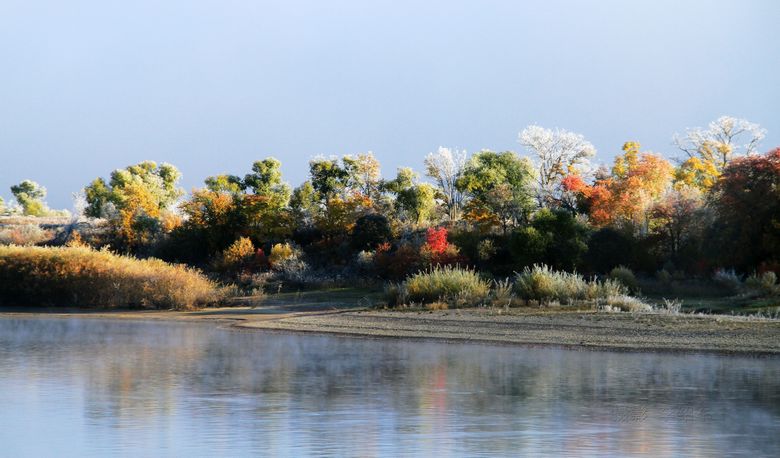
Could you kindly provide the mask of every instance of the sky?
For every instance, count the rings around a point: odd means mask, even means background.
[[[0,0],[0,196],[9,199],[11,185],[28,178],[47,187],[52,208],[72,208],[72,195],[96,177],[146,159],[175,164],[183,173],[183,188],[201,187],[204,177],[221,173],[246,174],[254,161],[273,156],[281,160],[286,181],[295,186],[305,180],[311,157],[373,152],[382,163],[384,176],[393,176],[397,167],[410,165],[421,172],[424,155],[442,146],[478,151],[482,149],[523,151],[517,133],[530,123],[582,133],[599,150],[595,161],[608,164],[626,140],[640,141],[644,149],[678,157],[670,138],[688,127],[702,126],[724,114],[745,118],[769,130],[761,149],[780,146],[780,44],[777,34],[780,1],[593,1],[395,0],[384,1],[82,0]]]

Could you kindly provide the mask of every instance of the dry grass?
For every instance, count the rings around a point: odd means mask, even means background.
[[[222,293],[216,284],[197,271],[180,265],[172,265],[156,259],[141,260],[83,247],[38,247],[0,246],[0,301],[12,305],[38,305],[108,307],[135,307],[189,309],[213,303],[220,299]]]
[[[404,294],[411,302],[424,304],[438,302],[447,302],[457,306],[471,306],[481,304],[490,298],[490,283],[480,277],[478,273],[472,270],[448,266],[442,267],[438,266],[426,271],[420,272],[409,277],[403,282],[401,288],[405,290]]]

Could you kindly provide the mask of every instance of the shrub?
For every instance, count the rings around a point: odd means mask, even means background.
[[[368,214],[357,219],[351,235],[351,242],[354,248],[359,250],[374,249],[379,245],[386,242],[392,238],[392,233],[389,221],[386,217],[380,214]]]
[[[34,245],[52,239],[51,233],[42,229],[38,224],[25,224],[23,225],[8,227],[0,230],[0,245],[18,245],[23,246]]]
[[[777,284],[777,277],[775,273],[771,271],[767,271],[760,275],[754,274],[747,278],[745,282],[745,288],[763,295],[772,295],[780,293],[780,285]]]
[[[249,238],[245,237],[240,237],[221,253],[221,268],[228,270],[238,270],[248,265],[254,257],[255,253],[255,247]]]
[[[98,251],[84,247],[28,247],[8,246],[0,248],[0,288],[3,292],[1,299],[8,304],[55,305],[98,307],[125,307],[136,306],[152,308],[166,308],[187,309],[212,303],[220,299],[221,293],[216,284],[197,271],[180,265],[169,264],[156,259],[139,260],[134,258],[116,255],[104,250]]]
[[[299,256],[299,252],[295,247],[288,243],[278,243],[272,246],[270,253],[268,257],[268,261],[271,265],[273,267],[289,259],[297,259]]]
[[[617,310],[625,312],[638,313],[645,313],[653,311],[652,306],[638,298],[626,295],[617,295],[606,298],[605,303],[608,310]]]
[[[405,285],[402,283],[388,283],[385,287],[384,292],[389,306],[398,306],[406,304],[408,301],[408,296]]]
[[[666,269],[662,269],[656,272],[656,278],[663,286],[667,286],[671,285],[672,281],[672,276]]]
[[[681,313],[682,303],[679,299],[675,299],[671,300],[664,298],[663,300],[663,304],[660,305],[658,309],[659,312],[665,314],[670,314],[675,315]]]
[[[447,239],[448,233],[447,229],[443,227],[437,228],[428,228],[426,235],[426,240],[425,247],[435,254],[443,254],[449,248],[449,243]]]
[[[514,298],[513,289],[513,285],[510,279],[508,278],[502,280],[494,280],[492,294],[492,305],[508,307],[512,304]]]
[[[632,270],[628,268],[623,266],[619,266],[612,269],[608,277],[620,283],[624,286],[633,294],[639,293],[639,287],[638,282]]]
[[[735,294],[739,292],[742,286],[741,278],[736,274],[734,270],[718,269],[713,276],[713,281],[733,294]]]
[[[482,303],[490,296],[490,284],[479,276],[479,274],[472,270],[448,266],[438,266],[429,270],[420,272],[409,277],[404,281],[402,286],[409,301],[420,303],[429,303],[443,301],[459,305],[476,305]]]
[[[527,267],[520,273],[516,274],[514,290],[519,297],[527,301],[533,300],[543,304],[548,304],[554,300],[564,304],[570,304],[580,301],[603,301],[610,297],[625,295],[628,290],[615,280],[608,279],[604,281],[587,280],[578,274],[552,270],[547,265],[535,265],[531,268]]]

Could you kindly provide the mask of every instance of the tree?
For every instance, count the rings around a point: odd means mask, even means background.
[[[289,195],[289,190],[286,184],[282,182],[281,162],[273,157],[270,157],[263,160],[254,162],[252,166],[252,173],[246,175],[243,182],[243,187],[251,190],[253,194],[269,196],[276,195],[280,196]]]
[[[650,228],[651,212],[653,205],[670,189],[673,169],[670,163],[657,154],[639,152],[640,145],[635,142],[626,142],[623,147],[624,154],[615,158],[614,165],[610,175],[597,180],[592,187],[584,188],[581,193],[587,198],[591,222],[597,226],[611,225],[617,227],[627,227],[646,235]]]
[[[575,270],[582,262],[583,256],[587,250],[588,227],[565,210],[542,209],[535,214],[530,225],[518,228],[512,234],[509,244],[510,250],[517,269],[537,263],[543,263],[559,270]]]
[[[183,239],[192,242],[194,253],[185,254],[190,258],[199,259],[222,251],[241,235],[246,226],[246,219],[239,206],[241,197],[226,191],[206,188],[194,190],[190,198],[183,202],[180,207],[182,212],[187,216],[182,228],[177,235],[179,240]]]
[[[351,238],[352,246],[358,250],[367,250],[376,249],[377,246],[388,241],[392,238],[392,233],[388,219],[382,215],[374,213],[359,217],[356,222],[351,234]]]
[[[707,190],[714,185],[717,179],[730,160],[736,157],[753,154],[766,134],[765,130],[758,125],[749,121],[728,116],[723,116],[710,123],[706,129],[698,128],[688,129],[684,136],[675,133],[673,140],[677,147],[687,155],[687,159],[682,163],[676,174],[677,181],[689,186],[693,186],[703,191]]]
[[[48,209],[43,200],[46,195],[46,189],[34,181],[29,180],[25,180],[18,184],[10,187],[11,191],[19,205],[21,205],[24,215],[35,216],[43,216],[48,213]]]
[[[434,188],[429,184],[425,183],[416,183],[417,175],[413,172],[411,168],[399,168],[396,178],[388,181],[384,183],[384,189],[395,195],[395,209],[401,218],[410,220],[416,224],[421,224],[430,220],[433,215],[436,208],[435,198],[436,192]]]
[[[780,147],[765,154],[746,156],[732,160],[725,168],[722,175],[711,191],[711,199],[715,214],[715,225],[719,251],[723,262],[747,272],[757,269],[762,265],[778,265],[780,261]]]
[[[581,135],[561,129],[550,130],[536,125],[530,125],[519,134],[518,140],[520,144],[527,148],[535,159],[534,164],[537,170],[537,199],[539,206],[560,206],[562,190],[561,183],[564,177],[574,174],[582,176],[588,173],[590,166],[590,158],[595,155],[595,148]]]
[[[463,195],[457,186],[457,181],[460,177],[466,164],[467,154],[466,150],[454,150],[440,146],[437,152],[428,154],[425,159],[426,175],[434,180],[441,194],[442,199],[447,210],[448,216],[451,222],[459,219]]]
[[[293,190],[290,200],[290,207],[298,228],[309,226],[313,223],[315,215],[320,211],[320,199],[310,181],[307,180],[299,186]]]
[[[366,154],[359,154],[355,157],[348,155],[343,158],[344,169],[348,175],[347,187],[363,195],[375,200],[378,198],[380,192],[381,178],[381,167],[379,162],[374,156],[371,151]]]
[[[253,163],[251,172],[243,178],[233,175],[218,175],[205,179],[205,188],[194,190],[191,197],[180,205],[181,210],[187,217],[183,228],[176,234],[178,238],[197,246],[195,258],[213,254],[227,248],[230,243],[242,237],[247,237],[264,242],[284,239],[292,233],[294,219],[289,206],[291,195],[290,187],[282,181],[281,162],[274,158],[267,158]]]
[[[349,182],[350,176],[349,172],[343,167],[339,163],[338,159],[320,159],[309,161],[310,177],[310,181],[313,188],[318,194],[323,199],[327,202],[333,198],[340,195],[346,188]]]
[[[97,178],[83,190],[88,204],[86,211],[87,216],[94,217],[106,217],[107,204],[112,204],[113,208],[120,211],[127,208],[130,204],[129,196],[144,193],[150,209],[155,208],[155,213],[170,208],[183,194],[183,190],[177,187],[181,175],[177,168],[170,164],[164,163],[158,166],[154,161],[145,161],[138,164],[129,166],[124,169],[118,169],[112,172],[108,183],[102,178]]]
[[[502,227],[504,234],[509,226],[516,225],[527,218],[533,207],[532,187],[533,175],[533,166],[527,159],[518,157],[514,152],[508,151],[500,153],[484,150],[471,157],[456,183],[457,188],[471,197],[467,205],[467,219],[475,221],[494,221]]]
[[[238,195],[246,189],[246,186],[244,182],[240,177],[233,175],[228,175],[224,174],[205,178],[205,182],[206,188],[215,192],[225,192],[234,195]]]
[[[97,178],[84,189],[87,206],[85,212],[86,216],[108,218],[119,246],[129,251],[148,244],[165,229],[170,229],[168,221],[173,221],[170,207],[183,195],[183,190],[177,187],[181,174],[173,165],[165,164],[158,165],[152,161],[145,161],[113,172],[108,183],[102,178]]]
[[[686,243],[700,235],[706,219],[703,209],[704,203],[702,194],[698,189],[691,187],[678,187],[667,192],[654,206],[650,212],[654,222],[653,232],[659,235],[665,242],[669,257],[674,263],[679,264],[681,251]]]
[[[750,155],[755,153],[761,141],[766,136],[766,131],[757,124],[741,119],[728,116],[723,116],[710,123],[706,129],[699,128],[687,129],[684,137],[676,133],[673,138],[674,144],[690,158],[698,157],[705,161],[712,161],[720,170],[734,157],[742,155]]]

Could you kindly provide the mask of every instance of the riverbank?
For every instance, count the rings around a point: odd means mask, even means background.
[[[38,317],[123,319],[136,320],[173,320],[212,323],[244,330],[323,333],[360,337],[383,338],[426,339],[517,345],[550,345],[574,348],[646,351],[714,352],[728,354],[780,355],[780,321],[717,315],[604,313],[591,311],[543,310],[536,308],[501,309],[493,308],[478,308],[435,311],[411,310],[378,310],[370,308],[371,297],[358,294],[344,295],[336,294],[329,300],[317,295],[284,294],[266,300],[261,307],[239,306],[191,311],[107,310],[102,311],[47,309],[0,309],[0,318]]]

